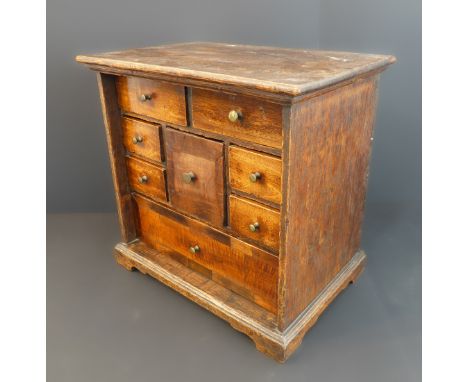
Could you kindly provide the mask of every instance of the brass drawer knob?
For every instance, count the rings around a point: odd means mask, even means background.
[[[257,222],[254,223],[249,225],[249,227],[250,231],[255,232],[259,230],[260,226],[261,225]]]
[[[148,176],[144,175],[139,177],[138,178],[139,183],[144,184],[148,183]]]
[[[261,179],[261,173],[257,172],[256,172],[249,174],[249,178],[251,182],[257,182],[257,180]]]
[[[189,248],[191,253],[195,254],[199,252],[200,252],[200,247],[197,245],[193,246],[192,246]]]
[[[188,184],[194,181],[196,178],[195,174],[192,172],[182,173],[182,178],[184,183]]]
[[[150,94],[142,94],[140,97],[141,102],[145,102],[151,100],[151,98],[152,98]]]
[[[134,136],[132,139],[133,143],[136,144],[143,142],[143,137],[139,136]]]
[[[231,122],[235,122],[242,118],[242,114],[239,112],[235,110],[231,110],[228,115],[228,117]]]

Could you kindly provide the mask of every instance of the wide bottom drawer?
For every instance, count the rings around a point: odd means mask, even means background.
[[[135,199],[138,207],[140,228],[140,239],[155,249],[170,249],[180,256],[208,270],[212,279],[274,313],[277,312],[278,257],[212,228],[200,222],[177,213],[136,194]]]

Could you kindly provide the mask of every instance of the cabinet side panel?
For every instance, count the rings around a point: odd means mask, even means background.
[[[288,161],[288,174],[286,192],[284,245],[280,259],[282,270],[280,284],[280,329],[284,330],[312,301],[359,249],[361,229],[367,183],[367,178],[377,92],[377,76],[358,81],[308,100],[292,105],[289,136]]]
[[[135,219],[136,215],[134,202],[131,196],[127,177],[127,173],[125,159],[125,151],[123,143],[123,136],[121,124],[121,116],[117,98],[115,76],[99,73],[98,72],[97,77],[107,141],[113,180],[122,239],[125,243],[134,240],[137,236],[137,227]]]

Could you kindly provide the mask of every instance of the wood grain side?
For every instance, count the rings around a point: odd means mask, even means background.
[[[133,200],[131,196],[128,182],[126,165],[125,160],[125,147],[124,149],[120,112],[118,105],[115,77],[107,74],[97,73],[97,79],[102,109],[107,142],[111,168],[120,227],[121,235],[124,242],[129,242],[133,240],[137,237],[137,231],[135,207]]]
[[[285,243],[284,250],[280,255],[280,283],[279,321],[280,329],[286,328],[337,274],[358,250],[359,246],[363,214],[376,101],[377,76],[350,85],[294,105],[291,109],[288,156],[287,200],[285,204]]]

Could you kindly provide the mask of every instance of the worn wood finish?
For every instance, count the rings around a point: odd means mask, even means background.
[[[276,312],[277,296],[277,279],[278,259],[273,255],[212,228],[200,222],[177,213],[140,197],[136,197],[139,213],[141,236],[142,240],[156,249],[169,248],[200,264],[226,279],[230,280],[238,286],[237,291],[241,291],[245,297],[272,312]],[[200,249],[194,254],[191,249],[196,246]]]
[[[335,276],[357,251],[360,243],[360,235],[367,182],[367,177],[376,101],[377,79],[373,78],[350,85],[338,91],[331,92],[294,106],[291,111],[291,123],[289,141],[289,176],[285,219],[289,222],[285,231],[285,252],[282,257],[282,265],[284,269],[284,279],[280,280],[281,290],[281,304],[280,327],[285,329]],[[307,177],[303,174],[307,168]]]
[[[142,160],[135,158],[127,157],[127,167],[129,184],[132,190],[143,194],[155,200],[167,202],[165,176],[165,170],[161,167],[150,164]]]
[[[230,198],[230,227],[241,236],[251,239],[277,252],[279,248],[279,238],[280,212],[264,205],[246,199],[231,195]],[[258,223],[258,227],[254,226]],[[255,227],[255,231],[251,230]]]
[[[362,272],[366,262],[366,256],[362,251],[358,252],[312,303],[304,310],[303,314],[284,331],[280,332],[277,328],[275,315],[244,298],[195,271],[172,259],[165,250],[157,251],[140,242],[129,244],[120,243],[116,246],[114,251],[117,262],[128,270],[136,269],[155,278],[229,323],[233,328],[249,336],[255,343],[258,350],[279,362],[285,362],[301,344],[303,337],[337,295],[351,283],[356,281]]]
[[[170,84],[165,82],[156,81],[148,79],[135,77],[122,76],[117,79],[117,87],[119,103],[122,110],[151,117],[180,125],[186,125],[186,112],[185,89],[183,86]],[[146,96],[150,99],[141,100],[142,96]]]
[[[142,273],[149,273],[144,270],[158,271],[158,276],[164,275],[174,282],[169,286],[175,289],[182,288],[186,288],[186,292],[192,291],[204,294],[207,301],[215,302],[215,305],[229,307],[229,310],[234,310],[246,317],[250,317],[250,321],[257,322],[267,329],[272,330],[276,329],[276,316],[272,313],[234,292],[221,286],[217,283],[206,277],[201,273],[184,266],[181,262],[173,259],[173,251],[166,248],[157,250],[138,240],[130,244],[122,243],[117,244],[114,252],[118,262],[128,270],[132,270],[137,267]]]
[[[100,72],[98,77],[123,241],[115,249],[116,260],[127,269],[137,269],[161,281],[225,320],[254,341],[258,350],[280,362],[284,361],[292,354],[323,311],[350,282],[354,282],[364,269],[367,256],[359,248],[379,75],[395,57],[339,52],[310,51],[222,44],[189,43],[78,57],[79,61]],[[133,143],[134,136],[144,138]],[[139,181],[144,174],[148,176],[144,182]],[[149,96],[140,100],[141,93]]]
[[[262,102],[255,98],[231,94],[227,94],[200,89],[193,89],[192,94],[192,102],[193,126],[196,128],[216,133],[281,149],[282,145],[282,109],[280,105],[268,102]],[[231,121],[228,114],[233,111],[239,114],[239,118],[235,121]]]
[[[122,130],[119,110],[117,100],[115,77],[104,74],[98,73],[97,78],[106,135],[116,201],[122,239],[125,243],[134,240],[137,236],[137,230],[135,222],[136,217],[134,204],[130,192],[130,187],[128,182],[124,146],[122,140]]]
[[[270,201],[277,204],[281,204],[282,200],[281,178],[282,176],[282,162],[280,158],[267,155],[235,146],[230,146],[229,151],[229,174],[230,184],[233,189]],[[254,182],[251,181],[250,175],[257,172],[260,174],[260,178]]]
[[[103,71],[106,67],[130,71],[139,71],[168,77],[194,79],[205,83],[226,84],[241,88],[250,88],[259,89],[272,93],[283,93],[293,97],[320,89],[388,65],[396,61],[393,56],[325,51],[317,51],[231,44],[194,42],[136,49],[126,51],[77,56],[77,61],[90,65],[99,65]]]
[[[151,124],[131,118],[126,117],[122,117],[123,143],[128,152],[134,155],[140,156],[147,160],[158,162],[163,161],[161,146],[161,127],[158,125]]]
[[[223,144],[218,142],[205,139],[171,129],[167,129],[165,136],[167,145],[168,188],[171,202],[178,209],[207,221],[215,225],[222,226],[224,222],[224,165]],[[193,174],[194,178],[189,184],[184,179],[184,174]]]

